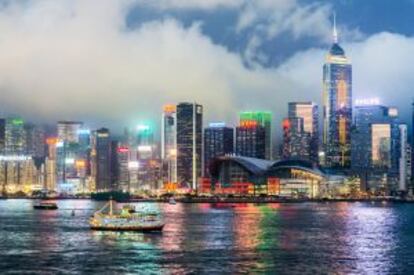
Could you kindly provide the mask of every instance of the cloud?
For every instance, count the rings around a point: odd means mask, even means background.
[[[213,10],[219,8],[234,8],[239,7],[243,4],[244,0],[159,0],[155,1],[147,0],[137,0],[137,4],[148,7],[161,10]]]
[[[201,32],[199,23],[186,28],[174,19],[146,22],[133,31],[125,27],[124,18],[130,5],[130,1],[109,1],[102,5],[100,1],[35,1],[24,4],[13,4],[0,11],[0,99],[3,111],[21,114],[32,119],[51,121],[62,119],[74,119],[96,121],[118,127],[134,123],[141,118],[157,120],[163,103],[196,100],[205,105],[209,119],[234,118],[236,109],[245,106],[253,109],[253,103],[263,101],[267,91],[273,91],[278,80],[264,69],[253,71],[245,68],[239,55],[228,51],[224,46],[215,44]]]

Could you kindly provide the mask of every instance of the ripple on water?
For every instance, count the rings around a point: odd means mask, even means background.
[[[178,204],[173,206],[166,204],[157,205],[164,211],[167,224],[162,234],[150,234],[89,231],[87,223],[90,215],[103,204],[86,200],[72,200],[58,201],[60,209],[56,211],[34,211],[30,200],[0,200],[0,271],[54,273],[135,273],[139,272],[152,273],[227,273],[338,274],[392,274],[399,273],[414,274],[414,205],[409,204],[333,203],[273,204],[266,205],[238,204],[227,207],[216,204]],[[70,211],[76,207],[76,214],[73,218]]]

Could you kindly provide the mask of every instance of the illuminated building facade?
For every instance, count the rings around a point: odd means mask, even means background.
[[[406,149],[406,157],[407,155],[406,163],[407,179],[408,191],[412,191],[412,183],[410,183],[410,182],[412,178],[412,157],[413,159],[412,152],[412,147],[410,143],[408,143]]]
[[[351,144],[350,134],[352,119],[352,67],[350,62],[346,56],[344,50],[339,46],[337,37],[336,26],[334,25],[334,42],[326,58],[326,62],[323,67],[323,140],[326,166],[334,168],[347,168],[350,166]]]
[[[209,176],[209,168],[211,160],[217,157],[226,155],[234,152],[234,129],[230,127],[226,127],[225,123],[210,123],[208,127],[204,129],[204,177]]]
[[[16,117],[6,118],[5,133],[5,154],[12,155],[21,155],[25,153],[26,147],[26,138],[23,119]]]
[[[241,126],[236,127],[236,155],[241,156],[263,159],[267,158],[266,157],[266,129],[260,124],[255,120],[250,121],[246,120],[243,120],[240,125]]]
[[[308,139],[308,144],[304,146],[310,148],[306,155],[310,156],[304,158],[316,163],[318,162],[319,140],[319,124],[318,107],[316,103],[310,102],[290,102],[288,105],[288,118],[301,118],[303,123],[303,135],[306,136],[302,139]]]
[[[45,131],[42,127],[32,124],[26,124],[24,125],[25,131],[26,147],[25,154],[30,155],[36,158],[41,158],[45,156],[46,155],[45,148]]]
[[[163,109],[161,131],[161,158],[163,162],[166,171],[165,175],[165,182],[176,183],[177,181],[177,126],[176,105],[165,105]]]
[[[283,128],[283,135],[282,158],[285,159],[293,159],[312,160],[311,149],[311,145],[312,137],[310,133],[304,130],[304,119],[301,117],[290,117],[283,120],[282,124]]]
[[[79,130],[81,130],[83,124],[82,122],[74,121],[59,121],[57,124],[57,132],[58,138],[62,141],[69,143],[77,143],[78,141],[78,134]]]
[[[401,146],[400,133],[398,119],[398,111],[394,108],[386,107],[374,102],[369,104],[365,101],[358,103],[355,109],[355,119],[352,130],[351,160],[351,164],[352,171],[358,174],[361,178],[361,189],[365,191],[389,188],[388,186],[376,186],[375,181],[380,182],[377,178],[386,177],[398,177],[399,165],[399,159],[401,155]]]
[[[56,159],[57,181],[57,189],[59,193],[69,195],[88,192],[92,190],[93,180],[91,176],[91,133],[89,129],[83,128],[82,123],[69,121],[60,121],[57,126],[58,137],[56,139]],[[49,161],[53,161],[50,157]]]
[[[413,99],[412,106],[412,122],[411,126],[412,131],[411,136],[411,186],[414,190],[414,101]]]
[[[57,147],[58,141],[57,137],[50,137],[46,139],[47,151],[47,155],[45,159],[45,171],[46,169],[45,175],[46,179],[45,180],[45,184],[44,189],[51,191],[56,191],[57,189]]]
[[[138,159],[141,160],[150,160],[150,159],[154,158],[154,152],[155,148],[154,139],[154,131],[153,126],[152,128],[150,124],[142,123],[144,124],[139,124],[137,127],[137,141]]]
[[[96,156],[95,160],[96,162],[96,178],[95,182],[96,186],[96,191],[100,192],[105,191],[112,191],[111,178],[111,141],[110,134],[109,130],[105,128],[97,129],[94,136],[95,142],[94,141]]]
[[[118,143],[117,142],[116,153],[116,157],[112,161],[115,163],[116,179],[118,190],[125,191],[123,192],[129,191],[129,148],[128,146],[124,146]]]
[[[4,195],[8,194],[9,195],[13,194],[18,195],[30,195],[32,192],[40,190],[43,188],[43,183],[40,177],[38,176],[40,171],[37,168],[31,156],[23,155],[0,155],[0,180],[2,188],[2,194]]]
[[[139,164],[138,175],[138,188],[141,189],[151,190],[157,188],[161,179],[161,162],[157,154],[157,147],[154,141],[154,129],[152,124],[147,123],[143,123],[137,126],[137,140],[138,160]]]
[[[265,132],[265,158],[269,160],[272,159],[272,132],[271,130],[272,116],[271,112],[255,111],[250,111],[246,112],[241,112],[239,116],[240,116],[240,125],[242,125],[246,122],[249,122],[254,121],[259,125],[264,128]]]
[[[407,167],[407,158],[408,158],[407,154],[408,136],[408,132],[407,125],[403,124],[400,124],[399,127],[400,132],[399,133],[400,142],[399,147],[400,147],[399,162],[399,182],[398,191],[403,192],[407,192],[408,190],[407,182],[408,178]]]
[[[237,156],[225,156],[216,158],[212,164],[210,182],[203,183],[203,193],[225,194],[248,195],[259,195],[263,194],[290,197],[305,197],[314,198],[322,196],[321,186],[326,180],[327,175],[320,169],[311,162],[298,160],[275,161]]]
[[[6,123],[6,119],[2,118],[0,118],[0,153],[4,154],[5,152],[5,133]]]
[[[197,189],[197,182],[202,173],[202,138],[203,106],[195,103],[181,103],[177,105],[177,179],[178,183],[193,189]]]

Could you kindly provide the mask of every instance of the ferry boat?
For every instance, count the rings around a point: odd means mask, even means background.
[[[135,208],[132,212],[130,206],[121,209],[120,213],[114,213],[119,212],[114,207],[114,201],[111,199],[108,203],[103,206],[100,210],[94,213],[90,220],[90,228],[93,230],[122,231],[137,231],[141,232],[162,231],[165,224],[162,219],[161,214],[155,211],[136,211]],[[107,210],[108,208],[108,213],[103,213]]]
[[[175,205],[176,203],[175,199],[172,197],[169,199],[169,204],[171,205]]]
[[[38,203],[34,205],[33,204],[33,208],[39,210],[54,210],[58,209],[58,207],[56,203],[54,202],[42,201]]]

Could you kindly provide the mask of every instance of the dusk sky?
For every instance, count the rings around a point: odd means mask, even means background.
[[[145,119],[159,125],[162,104],[184,101],[196,101],[204,106],[205,122],[217,120],[235,123],[238,110],[270,110],[275,116],[275,129],[286,114],[288,101],[314,101],[320,104],[322,92],[322,68],[331,40],[332,13],[336,12],[339,31],[339,40],[353,64],[353,98],[380,97],[382,104],[399,106],[404,122],[408,123],[414,84],[414,0],[338,0],[334,1],[254,0],[55,0],[11,0],[0,2],[0,109],[2,115],[18,114],[31,121],[53,123],[57,120],[82,120],[94,127],[106,125],[117,131]]]

